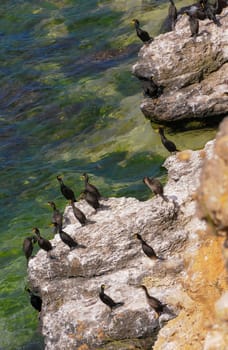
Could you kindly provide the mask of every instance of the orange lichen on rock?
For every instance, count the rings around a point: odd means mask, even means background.
[[[182,349],[187,350],[201,350],[204,340],[203,324],[204,322],[204,313],[202,309],[198,308],[192,308],[186,309],[181,311],[177,318],[172,320],[159,332],[159,336],[152,350],[157,350],[166,349],[166,343],[167,345],[167,349],[178,350]]]
[[[78,340],[82,340],[84,337],[85,330],[87,329],[86,327],[86,323],[82,321],[78,321],[77,323],[76,334],[76,339]]]
[[[221,253],[221,246],[224,239],[220,237],[213,236],[209,237],[205,240],[205,232],[198,231],[199,236],[202,240],[202,245],[193,257],[186,256],[186,274],[182,281],[184,287],[186,292],[193,302],[182,306],[184,307],[176,319],[172,320],[160,331],[158,339],[153,349],[156,350],[166,349],[165,344],[169,344],[169,349],[199,350],[204,348],[205,339],[213,327],[216,322],[215,304],[222,294],[227,289],[226,280],[226,271],[224,265],[224,260]],[[224,340],[221,335],[221,345]]]
[[[97,333],[97,337],[100,341],[101,340],[105,339],[105,335],[104,331],[101,327],[99,328],[98,329]]]
[[[188,291],[188,293],[193,300],[206,305],[208,311],[211,315],[214,311],[214,304],[219,297],[226,288],[226,272],[224,264],[224,260],[221,253],[221,247],[224,240],[222,237],[211,236],[205,241],[204,241],[194,257],[187,270],[188,277],[184,283]]]
[[[183,150],[185,151],[180,152],[177,154],[177,158],[181,161],[186,161],[186,162],[190,160],[192,152],[193,151],[187,150]]]
[[[84,345],[79,346],[78,349],[79,350],[89,350],[89,348],[86,344],[82,344]]]
[[[228,118],[225,118],[220,126],[218,136],[217,134],[214,150],[214,154],[212,158],[206,160],[202,170],[201,177],[201,182],[200,187],[198,193],[198,198],[200,210],[202,214],[209,222],[214,224],[220,227],[224,227],[228,226]]]

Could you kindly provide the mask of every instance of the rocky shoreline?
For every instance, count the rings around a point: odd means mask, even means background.
[[[28,263],[28,278],[31,289],[42,297],[42,310],[39,317],[41,331],[44,337],[46,350],[94,350],[132,350],[136,349],[173,350],[181,349],[190,350],[225,350],[227,342],[226,326],[228,319],[227,272],[227,216],[228,170],[226,157],[227,151],[228,119],[224,119],[216,140],[208,142],[204,149],[199,151],[185,150],[167,158],[164,165],[168,173],[168,179],[163,191],[168,200],[155,196],[146,201],[140,201],[135,198],[108,198],[101,200],[102,207],[95,212],[83,199],[76,203],[90,222],[83,227],[74,217],[71,206],[66,206],[64,214],[64,231],[87,248],[71,250],[62,241],[57,233],[51,242],[54,247],[51,259],[45,251],[41,250]],[[144,115],[152,121],[167,124],[180,120],[221,117],[228,114],[228,43],[226,39],[228,10],[224,9],[220,17],[222,27],[216,27],[206,20],[201,24],[201,34],[194,40],[190,36],[184,17],[179,20],[175,31],[159,36],[150,45],[144,45],[140,51],[138,63],[134,65],[133,72],[136,76],[147,78],[153,77],[156,83],[164,87],[163,93],[155,98],[146,98],[141,106]],[[113,311],[98,298],[101,284],[106,284],[107,295],[125,304]],[[164,312],[158,315],[148,303],[145,294],[140,285],[145,285],[150,294],[165,304]],[[163,260],[151,260],[143,252],[140,242],[134,237],[139,233]]]
[[[142,102],[140,107],[145,117],[156,123],[171,125],[179,121],[204,120],[210,121],[226,116],[228,112],[228,43],[227,39],[228,35],[228,8],[225,8],[219,17],[222,25],[219,27],[209,20],[200,21],[199,35],[195,38],[191,37],[187,16],[181,16],[176,25],[175,30],[158,36],[149,44],[143,45],[138,55],[138,62],[133,66],[132,71],[135,76],[141,79],[149,79],[153,76],[153,81],[159,86],[163,86],[163,94],[154,98],[145,98]]]
[[[155,344],[154,349],[162,349],[158,345],[165,333],[165,340],[170,331],[169,324],[175,324],[181,320],[182,327],[189,328],[189,323],[194,321],[197,327],[198,314],[195,297],[197,286],[205,288],[200,271],[193,273],[191,265],[205,241],[206,223],[197,217],[197,205],[194,196],[199,184],[201,170],[205,159],[212,157],[213,142],[209,142],[203,151],[184,151],[168,158],[164,165],[168,171],[168,181],[165,187],[165,194],[169,199],[168,203],[158,196],[141,203],[136,198],[109,198],[102,201],[103,207],[95,215],[93,209],[83,200],[77,204],[92,222],[82,227],[74,218],[71,207],[67,206],[64,214],[66,225],[64,230],[79,242],[85,244],[88,248],[71,250],[61,242],[58,233],[52,241],[55,259],[50,259],[45,251],[40,250],[34,258],[30,260],[28,269],[29,283],[42,297],[43,302],[40,320],[47,350],[74,349],[149,349]],[[147,303],[144,293],[138,286],[142,284],[146,285],[150,293],[167,305],[167,311],[158,318],[155,312]],[[124,306],[111,312],[109,308],[100,301],[98,294],[102,283],[106,283],[108,294],[119,300],[124,301]],[[140,233],[146,241],[152,245],[156,252],[164,257],[165,261],[152,261],[143,254],[140,244],[134,237],[134,233]],[[207,238],[217,249],[221,238]],[[192,349],[199,349],[197,340],[192,340]],[[191,332],[183,338],[187,341],[193,335]],[[223,291],[223,282],[217,282]],[[176,329],[176,338],[181,337]],[[182,348],[177,344],[172,349]],[[202,337],[206,330],[201,328]]]

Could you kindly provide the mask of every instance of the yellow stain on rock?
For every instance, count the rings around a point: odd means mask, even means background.
[[[188,150],[183,150],[185,151],[179,152],[177,153],[177,157],[180,161],[184,161],[186,162],[190,160],[191,159],[192,151]]]
[[[99,328],[98,329],[97,333],[97,337],[100,341],[101,340],[105,339],[105,335],[104,331],[101,327]]]
[[[219,297],[221,296],[222,292],[226,290],[226,273],[224,261],[221,253],[222,245],[224,240],[225,239],[221,237],[211,236],[203,241],[202,245],[199,249],[194,257],[190,263],[188,267],[188,278],[185,283],[188,293],[193,300],[206,305],[207,310],[213,313],[214,308],[214,304]]]
[[[202,240],[201,246],[195,255],[191,256],[186,256],[186,276],[182,281],[185,291],[192,301],[192,303],[184,304],[183,308],[177,318],[170,321],[160,332],[157,340],[153,349],[156,350],[166,349],[165,343],[170,345],[169,349],[199,350],[204,349],[205,340],[207,336],[211,331],[218,321],[215,312],[215,303],[227,288],[226,279],[226,273],[224,261],[221,251],[224,238],[220,237],[205,235],[205,232],[197,232]]]
[[[79,350],[89,350],[89,348],[86,344],[82,344],[84,345],[79,346],[78,349]]]
[[[75,338],[78,340],[82,340],[84,337],[85,330],[87,329],[86,327],[86,323],[82,321],[78,321],[77,323],[76,332]]]

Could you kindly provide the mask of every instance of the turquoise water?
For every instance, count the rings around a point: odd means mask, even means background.
[[[153,35],[157,34],[162,21],[167,12],[167,3],[159,1],[129,1],[116,0],[108,1],[92,1],[54,0],[50,1],[20,0],[1,0],[0,31],[0,74],[1,78],[0,105],[1,187],[0,191],[1,203],[1,220],[2,226],[0,240],[1,247],[0,294],[1,301],[0,312],[0,349],[8,350],[23,349],[43,349],[42,341],[38,331],[37,313],[31,306],[24,290],[26,283],[26,263],[21,248],[24,237],[30,235],[33,226],[37,226],[46,237],[53,237],[49,226],[51,215],[47,202],[53,199],[62,210],[66,203],[60,194],[56,176],[60,174],[64,176],[64,181],[72,187],[78,197],[84,186],[79,176],[86,171],[91,175],[92,182],[107,196],[134,196],[142,200],[149,198],[151,194],[143,184],[142,179],[144,175],[158,176],[165,182],[165,172],[161,165],[167,156],[167,152],[161,145],[158,135],[143,116],[139,108],[142,95],[140,84],[131,74],[131,65],[137,61],[137,53],[141,45],[131,24],[132,18],[140,18],[143,27]],[[188,148],[198,149],[214,136],[215,129],[189,131],[170,135],[181,149]]]

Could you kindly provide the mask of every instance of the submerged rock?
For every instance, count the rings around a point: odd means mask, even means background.
[[[211,20],[200,21],[199,35],[195,39],[191,37],[187,16],[180,16],[177,23],[174,31],[161,35],[157,36],[151,44],[143,46],[139,53],[139,60],[133,67],[133,74],[141,79],[153,77],[156,84],[163,87],[163,94],[154,98],[147,98],[143,100],[140,107],[145,116],[152,121],[167,124],[175,121],[197,119],[209,119],[224,116],[228,113],[228,44],[227,40],[228,34],[228,8],[225,8],[218,17],[221,23],[221,27],[216,26]]]

